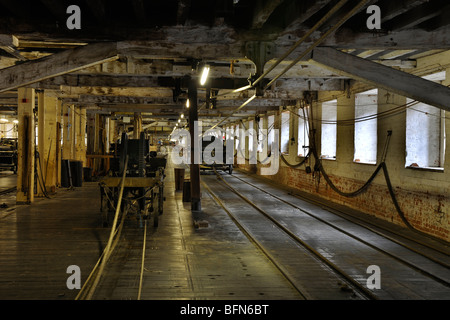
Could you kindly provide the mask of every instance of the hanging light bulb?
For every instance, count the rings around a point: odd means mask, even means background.
[[[190,107],[190,103],[189,99],[187,99],[186,104],[186,108],[189,108]]]
[[[205,65],[203,69],[203,71],[201,77],[200,84],[203,86],[206,82],[209,74],[210,68],[210,66],[209,65]]]
[[[184,117],[184,114],[181,114],[181,119],[185,118]]]

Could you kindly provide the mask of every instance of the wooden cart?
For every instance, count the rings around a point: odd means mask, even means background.
[[[148,219],[153,218],[153,223],[156,228],[158,225],[158,218],[163,212],[163,185],[162,180],[158,175],[155,177],[125,177],[124,186],[124,190],[120,210],[121,214],[136,214],[136,216],[142,223],[142,219]],[[122,178],[118,177],[106,177],[99,181],[101,196],[101,202],[102,222],[104,226],[108,226],[115,211],[118,201],[120,187]]]

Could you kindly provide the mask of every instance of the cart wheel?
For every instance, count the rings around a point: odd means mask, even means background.
[[[231,175],[233,171],[233,167],[231,164],[228,169],[229,174]]]

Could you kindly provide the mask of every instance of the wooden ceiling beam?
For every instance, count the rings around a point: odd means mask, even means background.
[[[410,29],[424,22],[440,15],[441,14],[441,10],[446,8],[436,7],[436,4],[429,3],[425,4],[412,9],[397,17],[385,26],[388,30],[396,30],[398,31]]]
[[[442,109],[450,111],[450,107],[447,102],[450,101],[450,88],[395,69],[388,67],[330,48],[321,47],[314,50],[312,59],[317,63],[331,69],[348,75],[356,80],[376,86],[390,91]]]
[[[386,22],[395,18],[407,12],[412,9],[425,3],[429,2],[429,0],[417,0],[401,1],[383,0],[378,4],[380,8],[383,8],[383,13],[381,17],[381,21],[382,25]]]
[[[36,60],[30,61],[5,69],[0,69],[0,92],[3,92],[25,86],[50,78],[79,70],[83,68],[113,60],[118,58],[116,47],[116,43],[99,43],[68,50],[46,57]]]
[[[263,27],[263,26],[269,18],[270,16],[280,4],[284,2],[284,0],[257,0],[256,3],[256,7],[253,15],[251,27],[253,29],[259,29]]]

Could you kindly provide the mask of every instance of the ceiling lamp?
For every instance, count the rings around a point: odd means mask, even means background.
[[[209,65],[205,65],[203,69],[200,81],[200,85],[204,86],[206,82],[209,74],[210,68],[210,66]]]

